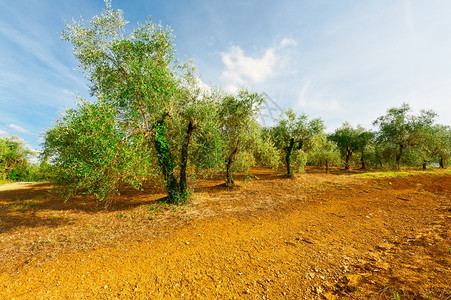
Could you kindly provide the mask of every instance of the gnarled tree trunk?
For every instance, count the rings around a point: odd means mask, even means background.
[[[176,163],[167,143],[166,136],[166,131],[167,123],[164,119],[157,122],[155,128],[156,129],[154,137],[154,141],[155,149],[157,153],[159,166],[163,175],[167,192],[168,192],[168,202],[177,204],[183,202],[187,199],[182,199],[180,193],[179,185],[174,175]]]
[[[350,164],[349,162],[351,158],[353,152],[347,147],[345,153],[345,169],[348,170],[350,169]]]
[[[399,151],[396,156],[396,160],[397,170],[400,170],[400,161],[403,151],[405,147],[405,145],[404,144],[400,144],[399,147]]]
[[[186,172],[188,161],[188,153],[191,136],[193,131],[197,125],[196,121],[194,120],[193,120],[189,122],[186,134],[185,141],[181,149],[180,175],[180,196],[184,199],[186,198],[188,194],[187,183],[187,179]]]
[[[440,168],[445,169],[444,161],[443,157],[440,157],[439,163],[440,167]]]
[[[362,155],[360,160],[361,162],[361,169],[366,169],[365,162],[363,154]]]
[[[235,184],[234,183],[232,176],[231,168],[233,163],[236,159],[237,153],[239,149],[239,145],[238,144],[229,156],[227,160],[226,167],[226,185],[227,187],[231,187]]]
[[[286,163],[287,172],[286,176],[288,177],[292,177],[293,176],[293,172],[291,168],[291,156],[294,149],[295,142],[293,137],[292,139],[291,137],[289,146],[287,147],[287,151],[285,159]]]

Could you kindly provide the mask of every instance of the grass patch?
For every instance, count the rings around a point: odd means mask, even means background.
[[[423,170],[394,171],[366,172],[368,173],[356,174],[350,176],[352,176],[364,178],[403,178],[408,176],[429,175],[451,175],[451,169],[430,169],[432,170],[421,171]]]
[[[10,209],[14,211],[27,211],[31,210],[36,211],[39,204],[40,203],[35,203],[27,201],[26,202],[13,204],[10,205]]]
[[[391,295],[392,295],[394,300],[400,300],[401,298],[399,292],[395,290],[390,290]]]
[[[0,180],[0,185],[3,185],[8,184],[13,182],[9,180],[8,180]]]

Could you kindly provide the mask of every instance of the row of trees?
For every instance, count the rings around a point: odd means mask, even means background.
[[[58,120],[55,127],[46,132],[43,157],[50,160],[55,172],[55,181],[61,193],[67,197],[77,194],[94,194],[99,200],[111,198],[123,184],[140,188],[147,179],[161,180],[167,189],[167,202],[180,204],[186,201],[189,193],[188,177],[217,172],[225,172],[225,185],[232,186],[235,172],[248,170],[251,165],[260,164],[279,168],[286,167],[286,176],[292,176],[296,170],[301,172],[306,163],[327,166],[339,164],[343,156],[346,168],[350,168],[357,152],[363,167],[370,162],[385,165],[394,154],[398,166],[407,161],[408,153],[425,153],[427,136],[434,139],[437,126],[433,124],[434,114],[427,112],[418,117],[408,115],[410,109],[406,104],[400,109],[393,109],[374,123],[381,128],[376,134],[359,127],[355,128],[346,123],[331,135],[327,135],[322,119],[310,119],[305,115],[297,115],[289,109],[272,128],[262,128],[257,122],[257,114],[266,98],[261,94],[244,90],[232,95],[219,90],[203,90],[199,87],[192,63],[179,64],[174,58],[173,37],[170,29],[154,24],[149,20],[128,35],[124,28],[126,22],[121,11],[112,9],[108,0],[104,12],[86,24],[82,21],[69,24],[61,37],[73,44],[74,53],[80,64],[80,69],[89,81],[91,93],[97,99],[94,103],[81,100],[77,108],[68,110],[62,119]],[[421,159],[426,163],[437,158],[438,152],[430,148]],[[450,129],[444,126],[443,142],[450,148]],[[448,151],[441,159],[442,163],[450,156]]]
[[[0,138],[0,169],[1,175],[0,179],[4,181],[6,180],[10,172],[12,173],[13,170],[18,170],[20,165],[26,163],[26,159],[30,152],[25,145],[19,138],[15,137],[7,137],[3,138]]]
[[[0,180],[4,181],[8,180],[15,181],[34,181],[49,180],[51,177],[51,167],[45,162],[32,162],[37,159],[36,152],[31,150],[31,149],[24,141],[17,137],[0,137]]]

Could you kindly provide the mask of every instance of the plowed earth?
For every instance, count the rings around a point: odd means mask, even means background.
[[[88,198],[76,198],[66,202],[49,194],[47,184],[15,184],[0,186],[0,298],[5,299],[194,299],[451,299],[451,175],[419,175],[402,177],[370,178],[349,174],[323,174],[312,170],[289,180],[265,168],[252,169],[253,180],[238,181],[238,187],[231,190],[223,188],[221,179],[200,181],[191,202],[184,206],[171,206],[157,202],[165,193],[154,188],[146,192],[125,191],[108,210]]]

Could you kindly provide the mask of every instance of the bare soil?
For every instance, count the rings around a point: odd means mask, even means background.
[[[316,168],[294,178],[285,178],[266,168],[254,168],[251,178],[243,176],[237,180],[238,187],[230,190],[223,187],[221,178],[200,181],[190,203],[184,206],[171,206],[156,201],[164,196],[164,191],[152,188],[144,192],[124,191],[115,203],[107,209],[87,197],[77,197],[66,202],[49,193],[50,185],[43,183],[11,184],[0,186],[0,299],[197,299],[451,299],[451,175],[442,173],[398,177],[370,178],[337,170],[332,174],[322,174]]]

